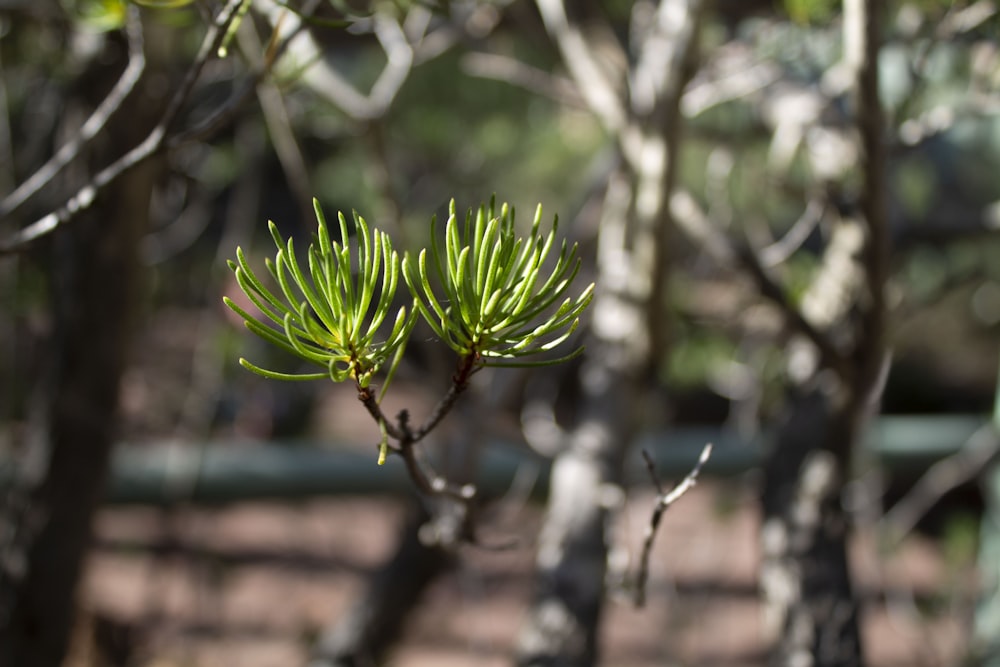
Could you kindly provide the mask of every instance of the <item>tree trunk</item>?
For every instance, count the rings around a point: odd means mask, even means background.
[[[820,363],[816,349],[806,349],[793,342],[788,364],[790,387],[786,392],[789,417],[781,427],[775,448],[765,466],[763,507],[765,520],[762,536],[762,585],[769,612],[770,630],[778,634],[771,664],[784,666],[806,664],[816,667],[844,667],[862,664],[863,654],[858,623],[858,603],[852,590],[847,551],[850,524],[841,497],[858,439],[881,394],[885,371],[886,305],[884,296],[889,265],[889,247],[885,203],[885,169],[882,110],[878,96],[878,61],[882,4],[868,0],[844,0],[844,63],[854,74],[853,90],[863,178],[857,219],[841,218],[832,221],[830,238],[819,273],[802,300],[802,316],[839,350],[836,368]]]
[[[427,586],[454,565],[454,554],[440,546],[427,546],[420,539],[420,530],[431,517],[426,511],[415,511],[402,528],[400,541],[394,554],[371,578],[366,592],[320,640],[314,650],[309,667],[363,667],[380,664],[396,640],[406,618],[416,605]]]
[[[635,381],[592,363],[583,381],[587,419],[574,432],[570,448],[555,459],[550,479],[550,497],[544,524],[540,534],[536,565],[534,597],[518,642],[518,664],[548,667],[594,665],[598,657],[597,634],[603,604],[607,556],[606,527],[608,512],[621,494],[620,485],[622,462],[633,428],[630,412],[634,409]]]
[[[765,464],[763,503],[765,521],[762,533],[762,585],[767,594],[767,624],[778,637],[772,658],[773,665],[811,664],[816,667],[860,664],[861,649],[857,608],[851,582],[847,551],[848,521],[840,498],[853,443],[851,416],[833,408],[832,398],[819,387],[789,391],[787,419],[779,426],[775,447]]]
[[[55,235],[49,247],[51,304],[54,326],[49,367],[35,409],[17,482],[6,500],[0,520],[0,667],[58,667],[65,657],[75,616],[75,594],[90,540],[92,518],[102,496],[115,429],[119,394],[119,381],[126,362],[140,277],[138,243],[148,215],[154,168],[148,163],[136,167],[107,189],[105,199]],[[108,125],[112,138],[109,148],[116,157],[122,146],[135,145],[143,128],[133,98]]]
[[[580,420],[553,465],[548,509],[539,539],[533,600],[519,639],[517,663],[524,666],[589,666],[598,662],[598,628],[604,601],[607,553],[606,526],[610,512],[624,499],[621,487],[622,463],[646,408],[661,409],[643,404],[643,393],[666,342],[665,294],[669,265],[668,240],[673,226],[669,206],[675,178],[680,123],[679,100],[691,73],[702,6],[698,0],[664,0],[656,7],[645,7],[650,13],[634,38],[638,61],[623,74],[628,85],[607,78],[577,26],[568,19],[562,1],[537,0],[543,19],[581,93],[617,143],[620,165],[609,180],[602,212],[597,254],[597,290],[592,307],[591,335],[580,373]]]

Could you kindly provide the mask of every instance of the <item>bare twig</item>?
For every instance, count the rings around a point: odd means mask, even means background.
[[[285,55],[291,41],[304,27],[301,22],[291,30],[280,30],[283,22],[279,20],[266,47],[262,64],[238,89],[227,101],[219,106],[209,116],[193,127],[175,132],[165,143],[165,147],[170,150],[186,143],[205,140],[230,124],[251,98],[255,96],[259,84],[271,71],[279,60]],[[303,4],[300,13],[306,16],[315,9],[318,0],[309,0]]]
[[[72,139],[65,144],[43,165],[19,186],[0,201],[0,219],[4,218],[19,207],[48,183],[68,164],[76,157],[87,143],[97,135],[124,100],[134,89],[145,68],[144,41],[141,21],[138,5],[128,5],[125,28],[129,46],[129,62],[113,88],[84,123]]]
[[[217,51],[225,35],[227,27],[236,14],[242,0],[229,0],[206,33],[198,53],[180,85],[171,98],[159,121],[147,137],[142,142],[110,165],[99,172],[60,207],[25,227],[11,237],[0,242],[0,256],[24,251],[33,243],[70,221],[79,213],[92,205],[101,191],[130,169],[152,157],[164,148],[169,129],[187,100],[206,63]]]
[[[686,117],[694,118],[719,105],[749,96],[769,86],[780,78],[780,70],[770,63],[756,63],[738,71],[725,73],[715,78],[696,79],[684,93],[682,98],[681,109]]]
[[[1000,451],[1000,436],[993,424],[983,424],[958,451],[933,465],[917,482],[910,491],[887,512],[881,521],[882,531],[891,546],[896,544],[911,531],[917,523],[945,494],[963,483],[975,478]]]
[[[786,292],[761,263],[760,258],[750,249],[737,247],[706,215],[699,205],[689,193],[679,190],[671,197],[671,210],[678,227],[708,253],[717,263],[749,274],[755,282],[761,295],[778,307],[788,326],[809,339],[819,352],[823,364],[846,380],[850,375],[847,364],[842,354],[824,332],[812,324],[790,300]]]
[[[849,381],[852,376],[852,371],[843,354],[824,331],[807,318],[801,309],[792,303],[787,292],[770,274],[761,264],[757,255],[747,247],[737,252],[742,268],[755,280],[760,294],[778,307],[788,324],[797,332],[805,336],[817,348],[822,366],[833,370],[843,381]]]
[[[447,22],[433,21],[438,26],[431,29],[432,18],[441,18],[432,12],[411,10],[404,21],[403,29],[414,49],[414,65],[419,65],[438,57],[464,39],[469,38],[476,41],[482,41],[499,26],[504,15],[503,11],[514,0],[497,0],[486,3],[480,2],[452,3],[450,17]]]
[[[634,586],[634,603],[636,607],[644,607],[646,598],[646,587],[649,571],[649,562],[653,544],[662,516],[667,509],[694,486],[703,467],[710,457],[713,445],[709,442],[703,449],[695,465],[685,478],[672,489],[669,493],[665,493],[661,483],[656,473],[655,466],[651,456],[646,450],[642,451],[643,456],[652,481],[658,492],[656,504],[645,532],[639,567]]]
[[[367,95],[359,90],[322,57],[323,49],[309,30],[301,30],[303,21],[297,16],[289,13],[278,3],[268,0],[262,4],[264,12],[277,33],[289,38],[288,49],[290,54],[303,68],[300,79],[328,102],[356,121],[378,118],[386,113],[409,74],[413,63],[413,49],[405,33],[395,18],[385,13],[377,13],[372,20],[373,32],[386,54],[386,64]],[[423,7],[412,11],[427,11]]]
[[[270,137],[279,161],[286,176],[286,182],[295,195],[297,205],[305,221],[313,216],[312,197],[309,190],[310,181],[306,164],[291,126],[286,106],[278,86],[269,78],[262,78],[257,85],[256,93]],[[269,68],[263,60],[261,40],[255,30],[242,30],[237,36],[246,53],[251,57],[255,68],[262,71]]]
[[[463,70],[471,76],[501,81],[539,95],[547,97],[572,108],[588,108],[581,96],[579,88],[566,78],[532,66],[515,58],[499,54],[472,52],[463,56],[461,63]]]
[[[782,238],[763,248],[759,252],[760,263],[765,267],[774,267],[784,262],[803,245],[823,217],[825,203],[817,197],[811,197],[803,212]]]
[[[626,112],[620,95],[599,64],[591,46],[584,37],[578,26],[568,20],[563,0],[535,0],[547,30],[561,52],[563,62],[576,82],[580,93],[608,131],[616,135],[620,132],[626,121]]]
[[[432,410],[422,424],[415,431],[410,427],[408,411],[404,410],[399,413],[395,422],[389,420],[383,412],[372,389],[358,386],[358,397],[369,413],[388,437],[397,442],[389,449],[403,458],[410,478],[421,492],[429,496],[444,496],[468,505],[475,499],[476,489],[472,484],[457,485],[435,472],[429,464],[419,459],[415,446],[431,432],[451,410],[458,398],[467,388],[472,375],[480,368],[475,353],[463,358],[447,392]]]

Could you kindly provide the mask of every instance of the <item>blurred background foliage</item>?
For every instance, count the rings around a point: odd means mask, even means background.
[[[303,371],[292,358],[251,337],[222,306],[221,297],[239,292],[225,264],[240,244],[256,267],[270,250],[269,219],[304,249],[314,226],[309,199],[315,195],[327,213],[356,210],[372,224],[391,233],[400,251],[422,243],[431,215],[444,216],[451,197],[461,209],[496,196],[515,205],[526,227],[537,202],[592,262],[605,184],[616,168],[611,140],[577,95],[567,91],[560,59],[531,2],[324,0],[309,28],[327,66],[363,94],[379,83],[388,59],[373,27],[380,13],[397,17],[407,31],[421,11],[432,28],[397,93],[372,117],[350,113],[302,74],[306,61],[279,66],[227,127],[173,149],[157,162],[151,221],[141,245],[145,277],[133,351],[123,380],[121,437],[127,442],[304,439],[372,448],[378,435],[347,386],[265,382],[236,365],[242,355],[281,372]],[[993,408],[1000,348],[1000,15],[989,1],[897,0],[886,4],[888,33],[879,64],[888,125],[889,207],[894,250],[889,301],[892,362],[883,408],[890,413],[987,413]],[[678,181],[731,237],[757,247],[774,247],[800,224],[810,201],[829,199],[845,214],[857,210],[860,170],[826,169],[821,153],[852,123],[852,102],[844,91],[817,108],[817,91],[836,90],[842,39],[839,2],[832,0],[717,0],[703,25],[700,70],[691,81]],[[645,416],[651,429],[674,423],[715,423],[752,433],[777,412],[782,401],[787,337],[778,314],[743,277],[721,270],[703,249],[674,233],[669,288],[661,305],[670,315],[669,338],[649,392],[672,409]],[[130,7],[121,0],[8,0],[0,5],[0,198],[12,191],[68,141],[113,85],[126,59],[127,44],[120,29]],[[45,246],[20,256],[0,258],[0,454],[22,445],[37,383],[57,332],[49,306],[50,263]],[[164,106],[187,72],[218,3],[201,0],[140,2],[147,66],[144,92],[153,107]],[[262,0],[256,0],[226,58],[209,60],[177,124],[188,127],[211,113],[250,78],[271,31]],[[407,384],[414,413],[446,383],[455,361],[440,352],[427,329],[418,329],[394,387]],[[23,206],[0,218],[0,238],[8,236],[58,206],[102,166],[85,155]],[[826,232],[817,224],[773,270],[797,304],[819,270]],[[588,40],[620,40],[631,31],[632,0],[576,2]],[[944,527],[942,543],[957,574],[971,562],[977,539],[974,521],[963,513]],[[712,73],[759,71],[764,83],[717,103],[704,103]],[[491,386],[494,410],[513,428],[527,376],[515,370]],[[783,127],[808,139],[782,154],[776,138]],[[604,18],[611,31],[592,28],[587,16]],[[111,125],[145,121],[118,114]],[[593,264],[585,267],[580,284],[593,280]],[[608,71],[623,72],[622,63],[608,61]],[[130,146],[104,146],[119,155]]]
[[[297,183],[275,152],[274,127],[250,104],[232,127],[204,142],[188,144],[170,154],[157,187],[153,224],[143,245],[149,275],[138,349],[128,388],[130,436],[140,439],[171,432],[202,360],[215,357],[220,367],[210,425],[228,430],[254,394],[267,393],[281,434],[307,428],[310,397],[324,388],[262,387],[232,363],[251,339],[223,318],[218,299],[227,289],[223,260],[238,241],[252,250],[266,246],[266,219],[274,219],[285,234],[307,237],[312,222],[304,218],[303,193],[314,194],[327,211],[356,209],[374,223],[396,231],[405,245],[452,196],[463,206],[498,193],[525,214],[541,201],[548,215],[558,213],[572,237],[593,248],[599,187],[611,168],[607,139],[594,117],[559,94],[557,56],[528,2],[495,7],[493,28],[468,28],[453,45],[414,67],[385,115],[372,119],[353,119],[284,69],[276,74],[286,129],[293,138],[309,183]],[[896,246],[893,283],[895,368],[886,402],[894,411],[987,410],[995,384],[1000,308],[1000,244],[996,234],[964,234],[960,221],[980,214],[1000,198],[1000,125],[990,93],[1000,79],[996,15],[949,39],[940,39],[941,25],[970,3],[892,2],[889,40],[882,53],[883,95],[892,128],[890,195]],[[738,42],[749,60],[776,69],[778,80],[760,92],[724,102],[693,118],[686,128],[680,181],[737,236],[776,239],[793,226],[818,179],[799,150],[783,175],[766,168],[773,135],[765,117],[768,99],[780,89],[815,88],[841,55],[837,3],[827,0],[788,0],[784,3],[756,3],[753,16],[736,21],[720,8],[704,28],[703,55]],[[71,114],[93,105],[102,91],[88,89],[85,72],[125,44],[113,36],[125,13],[120,0],[9,3],[0,15],[0,62],[2,66],[2,188],[7,191],[31,173],[72,130]],[[748,302],[742,286],[717,275],[696,249],[678,237],[671,299],[673,347],[661,364],[660,381],[677,393],[694,392],[726,403],[723,378],[748,368],[764,389],[775,377],[769,361],[781,355],[772,317],[737,323],[734,308]],[[50,326],[39,305],[43,275],[31,258],[3,266],[5,324],[0,329],[2,377],[29,378]],[[390,11],[402,17],[412,3],[334,3],[322,6],[320,17],[346,20],[351,27],[311,26],[329,64],[362,91],[373,85],[387,56],[364,26],[372,12]],[[179,2],[142,8],[147,53],[162,95],[176,84],[198,45],[208,4]],[[186,117],[197,118],[225,98],[247,56],[238,48],[226,60],[211,61]],[[473,55],[515,58],[539,76],[546,94],[474,74]],[[794,301],[817,269],[818,232],[780,269]],[[610,1],[586,5],[624,34],[632,2]],[[44,213],[62,187],[0,222],[5,234]],[[23,418],[28,384],[7,380],[5,416],[14,424]],[[457,14],[461,3],[425,3],[441,21]],[[850,179],[835,186],[846,208],[857,198]],[[249,354],[279,366],[286,362],[256,348]],[[252,12],[247,19],[264,35],[264,20]]]

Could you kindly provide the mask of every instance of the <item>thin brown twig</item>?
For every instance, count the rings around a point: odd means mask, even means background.
[[[358,386],[358,397],[369,413],[384,431],[386,436],[397,442],[388,448],[403,459],[410,477],[420,491],[429,496],[444,496],[465,504],[469,503],[475,498],[476,490],[472,485],[456,485],[440,475],[426,462],[419,459],[415,446],[433,430],[451,410],[458,398],[467,389],[471,376],[481,367],[477,364],[478,354],[472,353],[463,357],[449,389],[418,428],[414,431],[409,424],[409,412],[403,409],[394,422],[386,417],[371,388]]]
[[[448,391],[431,412],[414,435],[414,442],[421,440],[432,430],[436,427],[453,406],[459,395],[467,389],[471,376],[481,368],[477,363],[479,354],[471,353],[463,358],[456,373],[452,379],[452,384]]]
[[[713,446],[709,442],[703,449],[695,465],[685,478],[672,489],[669,493],[665,493],[661,483],[656,473],[655,464],[650,455],[644,448],[642,452],[651,479],[658,493],[656,504],[645,532],[639,567],[635,582],[634,595],[634,605],[638,608],[645,606],[646,596],[646,587],[649,571],[649,562],[653,544],[660,522],[665,511],[682,496],[696,485],[697,479],[703,467],[710,458]]]

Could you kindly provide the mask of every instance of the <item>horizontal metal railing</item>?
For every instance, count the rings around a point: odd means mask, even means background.
[[[375,446],[360,451],[357,446],[339,447],[334,443],[302,442],[276,442],[262,443],[223,441],[206,443],[184,442],[119,446],[114,456],[107,500],[113,504],[165,504],[178,501],[203,505],[267,499],[276,500],[350,494],[408,493],[411,487],[401,462],[391,457],[385,466],[377,466]],[[885,416],[876,420],[865,439],[863,452],[895,475],[914,476],[961,447],[976,430],[990,420],[987,415],[932,415],[928,416]],[[642,447],[651,453],[663,478],[682,476],[692,467],[706,441],[715,444],[705,475],[731,475],[750,470],[760,462],[768,442],[766,433],[751,439],[718,427],[683,427],[661,433],[645,434],[636,443],[635,454],[628,459],[626,477],[628,484],[644,483],[649,479],[638,451]],[[476,480],[485,495],[503,494],[519,473],[534,480],[535,493],[544,493],[549,462],[521,443],[495,442],[482,449]],[[12,461],[0,461],[0,489],[9,485],[14,470]]]

